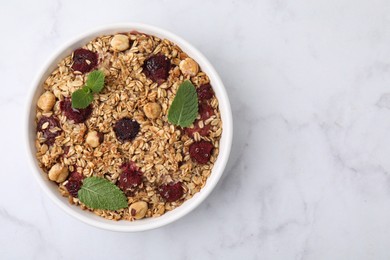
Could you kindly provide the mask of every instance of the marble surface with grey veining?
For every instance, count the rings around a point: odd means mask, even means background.
[[[311,259],[390,259],[390,2],[385,0],[295,0],[170,1],[166,0],[132,1],[78,1],[39,0],[35,1],[0,1],[0,72],[1,78],[0,111],[1,124],[0,131],[0,259],[282,259],[306,260]],[[97,26],[116,22],[142,22],[159,26],[175,33],[189,41],[208,57],[223,79],[232,104],[235,133],[231,156],[223,179],[205,202],[190,214],[173,224],[144,233],[116,233],[93,228],[67,215],[45,196],[34,179],[26,159],[23,124],[26,99],[32,80],[45,61],[63,43],[85,31]]]

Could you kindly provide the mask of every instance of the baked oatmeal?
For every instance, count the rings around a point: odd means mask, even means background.
[[[36,122],[37,126],[36,140],[37,158],[40,166],[50,180],[57,184],[60,193],[68,199],[70,203],[108,219],[117,220],[134,220],[159,216],[177,207],[201,190],[210,174],[219,152],[219,143],[222,132],[222,123],[218,106],[218,102],[208,78],[199,65],[176,45],[168,40],[137,32],[130,32],[98,37],[61,60],[56,68],[45,81],[43,86],[44,90],[37,102]],[[186,109],[195,116],[185,121],[181,113]],[[117,194],[107,202],[103,196],[111,191]],[[96,198],[90,192],[98,187],[102,193]],[[118,197],[125,198],[125,203],[111,205]],[[196,105],[188,108],[190,102]],[[179,107],[179,111],[172,111]]]

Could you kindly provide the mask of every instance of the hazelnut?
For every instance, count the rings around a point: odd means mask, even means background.
[[[122,51],[127,50],[130,46],[129,42],[129,38],[125,35],[120,34],[116,34],[112,39],[110,43],[111,47],[116,51]]]
[[[47,91],[41,95],[38,100],[37,105],[37,106],[45,112],[49,112],[54,106],[56,101],[56,98],[54,94],[48,91]]]
[[[153,103],[151,102],[146,104],[143,109],[146,116],[147,117],[151,119],[155,119],[160,115],[161,111],[161,106],[157,103]]]
[[[190,58],[186,58],[180,62],[179,67],[181,71],[184,75],[194,76],[198,73],[199,69],[199,67],[197,63],[192,59]]]
[[[132,218],[137,219],[142,219],[146,214],[148,208],[148,204],[146,202],[142,201],[137,201],[139,202],[132,203],[129,208],[129,212],[132,217]]]
[[[58,183],[65,181],[69,173],[67,167],[60,164],[60,163],[56,163],[58,164],[53,165],[48,174],[49,179]]]
[[[98,132],[96,131],[89,131],[86,137],[86,143],[90,145],[91,147],[96,148],[98,145],[99,147],[100,141],[100,136]]]

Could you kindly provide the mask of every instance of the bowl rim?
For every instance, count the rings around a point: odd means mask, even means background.
[[[62,44],[49,57],[38,71],[31,85],[27,98],[24,122],[25,139],[28,161],[34,176],[46,195],[58,206],[68,214],[81,221],[92,226],[111,231],[129,232],[133,232],[149,230],[164,226],[177,220],[183,217],[200,205],[206,199],[216,186],[224,172],[231,150],[233,135],[233,121],[230,102],[223,83],[218,74],[206,57],[192,45],[182,38],[171,32],[151,25],[140,23],[130,23],[115,23],[88,29]],[[213,79],[213,85],[218,86],[218,95],[219,103],[224,105],[223,134],[226,141],[225,149],[219,153],[218,160],[221,160],[219,170],[217,172],[213,169],[207,181],[209,182],[211,176],[214,176],[213,182],[208,186],[207,184],[196,194],[190,199],[191,203],[187,206],[186,210],[178,211],[174,213],[168,218],[157,217],[153,222],[135,226],[129,225],[117,225],[117,221],[103,222],[83,215],[67,205],[55,195],[48,185],[48,181],[41,176],[41,170],[36,163],[35,150],[34,142],[31,142],[31,113],[32,105],[38,89],[41,85],[42,80],[49,69],[67,49],[71,46],[79,43],[86,39],[90,39],[94,35],[104,35],[106,31],[114,31],[116,30],[133,30],[141,32],[146,31],[149,33],[163,36],[179,46],[191,51],[192,56],[196,56],[195,60],[202,61],[203,66],[207,67],[209,77]],[[91,216],[95,216],[91,211]],[[169,212],[175,212],[175,209]],[[178,208],[183,207],[181,204]]]

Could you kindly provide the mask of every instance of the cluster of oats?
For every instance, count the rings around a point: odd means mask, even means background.
[[[67,118],[61,111],[59,103],[84,85],[87,76],[72,69],[73,53],[59,62],[58,66],[44,82],[45,92],[37,102],[36,122],[43,116],[55,116],[60,124],[50,131],[61,131],[50,145],[40,131],[37,131],[35,146],[37,150],[36,156],[40,166],[48,175],[49,179],[58,183],[59,191],[63,196],[68,197],[70,202],[105,218],[115,220],[132,220],[145,217],[157,217],[177,207],[201,190],[210,174],[219,152],[219,142],[222,131],[222,124],[218,107],[218,101],[214,95],[209,102],[214,112],[211,117],[203,121],[198,117],[200,127],[210,126],[209,135],[203,136],[196,132],[191,138],[182,128],[168,122],[167,113],[179,86],[185,80],[190,80],[196,87],[209,82],[209,78],[193,60],[176,45],[170,41],[153,36],[139,33],[125,33],[118,35],[112,35],[97,37],[82,48],[98,53],[99,61],[96,69],[102,70],[106,77],[104,89],[94,97],[91,116],[83,123],[75,123]],[[128,208],[113,211],[90,209],[69,193],[65,186],[70,172],[77,171],[85,177],[95,176],[105,178],[116,185],[121,172],[121,165],[127,161],[133,161],[143,174],[143,183],[135,193],[128,197]],[[146,77],[142,70],[145,59],[156,54],[162,54],[169,58],[171,65],[168,80],[159,84]],[[122,142],[117,139],[113,127],[118,120],[125,117],[131,118],[140,124],[140,131],[132,141]],[[214,146],[209,162],[205,164],[200,164],[192,160],[189,154],[189,147],[194,141],[205,140],[211,142]],[[172,182],[181,182],[185,193],[180,200],[172,202],[165,201],[156,190],[159,185]],[[131,211],[135,209],[141,214],[140,218]]]

